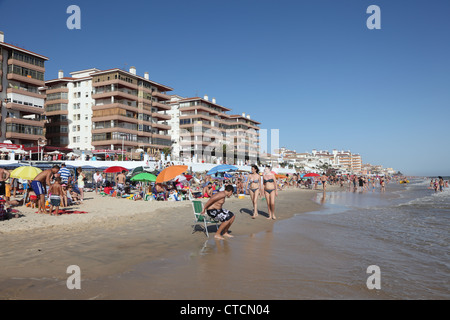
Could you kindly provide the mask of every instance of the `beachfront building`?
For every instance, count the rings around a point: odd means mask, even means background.
[[[259,139],[259,122],[250,118],[250,115],[229,115],[228,113],[231,109],[218,104],[215,98],[210,99],[206,94],[203,98],[198,97],[186,98],[172,94],[170,103],[171,107],[170,114],[172,118],[170,124],[171,128],[170,132],[173,142],[172,157],[177,160],[211,163],[255,163],[258,157]]]
[[[141,149],[156,157],[163,149],[171,147],[171,138],[168,132],[171,127],[167,124],[171,116],[167,113],[171,108],[167,103],[171,97],[165,93],[174,89],[150,80],[147,71],[143,77],[136,75],[136,68],[132,67],[127,71],[116,69],[104,70],[92,74],[93,97],[94,101],[92,119],[92,145],[97,149],[107,149],[124,150],[129,153],[137,149]]]
[[[237,159],[243,160],[244,162],[253,163],[257,161],[259,149],[259,129],[260,122],[251,119],[249,114],[242,113],[241,115],[230,115],[228,120],[227,139],[229,144],[233,145],[236,156],[237,154]]]
[[[0,99],[1,115],[0,142],[8,140],[15,144],[27,147],[37,146],[39,141],[44,143],[45,139],[45,120],[44,111],[45,93],[40,90],[45,84],[44,80],[45,68],[44,64],[49,59],[44,56],[5,42],[4,33],[0,31]]]
[[[101,70],[98,69],[92,68],[92,69],[83,70],[70,73],[71,77],[64,77],[64,73],[61,69],[58,73],[58,78],[46,81],[46,93],[45,114],[47,118],[46,132],[47,144],[52,146],[69,148],[75,150],[92,150],[92,107],[94,103],[92,96],[92,74]]]
[[[343,168],[348,170],[354,173],[360,173],[362,170],[362,158],[360,154],[353,153],[348,150],[347,151],[341,150],[343,151],[337,151],[335,148],[333,151],[334,161],[335,165],[339,165]]]
[[[174,142],[172,153],[172,157],[178,160],[204,162],[208,163],[215,162],[223,162],[223,157],[224,145],[226,145],[226,132],[229,116],[226,112],[232,110],[216,103],[215,97],[209,102],[209,97],[205,95],[203,98],[197,97],[187,98],[183,98],[179,96],[172,96],[170,103],[171,107],[170,113],[172,118],[170,133]]]
[[[47,100],[45,106],[48,120],[46,137],[51,145],[84,151],[88,154],[97,150],[120,151],[130,154],[138,155],[137,149],[141,149],[156,157],[164,148],[171,148],[171,139],[168,134],[170,115],[166,113],[171,108],[165,103],[171,98],[164,92],[173,90],[170,87],[151,81],[147,72],[143,77],[136,75],[136,70],[133,66],[129,71],[118,69],[101,70],[94,68],[71,72],[69,77],[64,77],[64,72],[60,70],[56,79],[46,81]]]

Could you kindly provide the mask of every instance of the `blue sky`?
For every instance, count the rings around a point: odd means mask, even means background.
[[[58,69],[68,72],[93,67],[103,69],[135,66],[139,75],[149,72],[151,79],[174,88],[174,93],[187,97],[207,95],[236,113],[246,112],[262,123],[262,129],[280,129],[280,145],[302,152],[318,149],[343,149],[362,154],[364,163],[380,164],[413,175],[450,175],[449,121],[450,117],[450,1],[318,0],[275,1],[257,0],[111,1],[81,1],[77,0],[35,1],[0,0],[0,30],[5,32],[5,41],[48,56],[50,60],[46,64],[46,79],[56,78]],[[67,7],[74,4],[81,8],[81,30],[70,30],[66,28]],[[367,7],[374,4],[381,8],[381,30],[370,30],[366,27]]]

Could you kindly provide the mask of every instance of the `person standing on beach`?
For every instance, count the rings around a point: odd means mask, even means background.
[[[235,215],[231,212],[222,208],[226,198],[230,198],[233,193],[234,189],[232,185],[227,185],[224,191],[221,191],[211,197],[206,204],[205,204],[201,213],[203,215],[207,214],[213,219],[220,221],[221,223],[215,235],[215,239],[224,240],[224,236],[227,237],[234,237],[229,233],[229,229],[235,219]]]
[[[57,164],[50,169],[45,170],[38,174],[31,183],[32,188],[38,198],[38,213],[46,213],[45,206],[46,185],[50,186],[52,180],[55,175],[59,172],[60,168]]]
[[[84,198],[84,194],[85,178],[86,178],[83,172],[81,167],[78,167],[77,170],[77,185],[80,192],[80,201],[83,202]]]
[[[95,193],[97,194],[100,187],[100,192],[102,186],[103,180],[102,176],[98,170],[94,173],[93,177],[95,189]]]
[[[320,179],[321,179],[322,184],[323,188],[324,193],[326,190],[326,186],[328,178],[325,173],[323,173]]]
[[[125,185],[126,181],[126,177],[125,172],[127,172],[123,170],[122,172],[118,174],[116,178],[117,190],[121,192],[124,192]]]
[[[68,169],[64,163],[61,164],[61,170],[60,168],[59,173],[61,178],[61,182],[64,184],[68,184],[72,182],[72,174],[70,170]]]
[[[9,171],[4,169],[5,168],[0,168],[0,195],[6,196],[6,181],[9,179],[10,175]]]
[[[60,183],[61,183],[61,179],[60,177],[56,177],[54,183],[50,186],[49,191],[50,199],[49,197],[50,203],[50,214],[57,216],[59,213],[59,208],[61,203],[61,199],[64,195],[64,192],[62,187]],[[53,214],[53,208],[55,208],[55,213]]]
[[[249,191],[253,206],[253,214],[252,218],[254,219],[258,216],[257,205],[257,201],[258,197],[261,198],[260,186],[261,184],[261,178],[259,174],[259,169],[256,165],[252,165],[251,170],[253,171],[252,172],[248,177],[245,189],[246,190],[248,189]]]
[[[264,190],[264,192],[267,203],[269,213],[269,217],[266,219],[276,219],[275,212],[275,197],[278,196],[277,188],[276,183],[276,177],[271,171],[269,167],[265,167],[263,177],[263,184],[264,188],[260,188]]]

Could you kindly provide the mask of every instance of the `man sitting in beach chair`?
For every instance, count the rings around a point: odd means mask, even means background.
[[[232,185],[227,185],[224,191],[219,192],[211,197],[205,205],[201,213],[203,216],[205,213],[214,220],[217,220],[221,222],[221,224],[217,231],[215,235],[215,239],[223,240],[224,236],[227,237],[234,237],[227,232],[235,219],[235,215],[231,212],[222,208],[225,201],[225,199],[230,197],[233,193],[234,189]]]

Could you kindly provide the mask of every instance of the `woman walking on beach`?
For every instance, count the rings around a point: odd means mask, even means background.
[[[258,216],[257,205],[257,201],[258,197],[261,198],[260,188],[261,182],[261,178],[259,174],[259,169],[256,165],[252,165],[252,169],[251,167],[252,172],[248,177],[246,186],[245,190],[249,189],[249,191],[253,206],[253,210],[254,210],[252,218],[254,219]]]
[[[276,179],[275,175],[271,172],[270,167],[265,167],[263,177],[264,192],[267,203],[269,213],[269,217],[266,219],[276,219],[275,212],[275,197],[278,196],[276,183]]]
[[[78,177],[77,178],[77,185],[80,192],[80,201],[83,202],[84,198],[84,182],[85,176],[83,172],[81,167],[78,167],[77,170]]]

